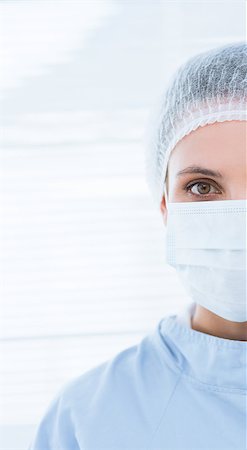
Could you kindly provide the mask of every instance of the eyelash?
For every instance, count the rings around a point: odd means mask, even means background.
[[[217,187],[209,180],[205,179],[201,179],[203,180],[199,180],[195,181],[192,183],[187,184],[184,188],[185,191],[190,193],[191,195],[199,197],[206,197],[210,196],[214,194],[221,194],[221,190],[220,192]],[[192,192],[191,193],[191,188],[196,185],[201,183],[203,184],[207,184],[213,187],[218,191],[216,192],[205,194],[196,194]]]

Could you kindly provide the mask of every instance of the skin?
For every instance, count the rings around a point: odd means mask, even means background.
[[[168,198],[169,202],[182,202],[245,199],[247,198],[247,160],[246,149],[247,125],[246,121],[227,121],[220,123],[215,123],[200,127],[179,141],[169,157],[167,184]],[[193,329],[211,335],[232,340],[247,341],[247,322],[235,322],[227,320],[217,315],[197,303],[191,325]],[[199,173],[190,173],[178,175],[178,172],[192,166],[198,166],[202,168],[220,172],[221,177]],[[167,220],[167,211],[165,197],[163,197],[160,208],[166,226]],[[198,183],[186,191],[185,187],[191,182]]]

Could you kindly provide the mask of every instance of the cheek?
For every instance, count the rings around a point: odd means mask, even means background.
[[[186,201],[187,198],[187,201],[189,201],[187,197],[183,193],[173,192],[169,198],[169,201],[172,202],[181,202]]]
[[[171,178],[171,179],[169,182],[169,194],[168,198],[170,202],[178,202],[183,201],[187,198],[186,193],[186,192],[184,189],[184,184],[175,180]]]
[[[170,202],[176,202],[183,201],[186,197],[186,191],[182,188],[184,188],[184,183],[181,182],[176,176],[177,172],[185,167],[186,167],[186,162],[183,162],[183,158],[181,158],[181,154],[183,157],[183,153],[180,152],[175,149],[172,153],[168,164],[168,169],[167,173],[168,179],[168,194],[169,192],[168,198]],[[187,167],[191,164],[187,163]],[[182,164],[181,162],[182,159]]]

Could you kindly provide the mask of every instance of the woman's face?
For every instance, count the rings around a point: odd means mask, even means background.
[[[168,169],[168,198],[169,202],[182,202],[245,199],[247,198],[247,159],[246,148],[247,126],[246,121],[227,121],[229,122],[215,123],[200,127],[183,138],[176,146],[172,152],[169,160]],[[167,220],[167,210],[164,197],[163,198],[160,207],[165,224]]]

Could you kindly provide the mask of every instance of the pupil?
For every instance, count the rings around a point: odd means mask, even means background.
[[[203,194],[208,193],[209,193],[210,189],[210,186],[208,184],[200,183],[199,183],[198,187],[198,191]]]

